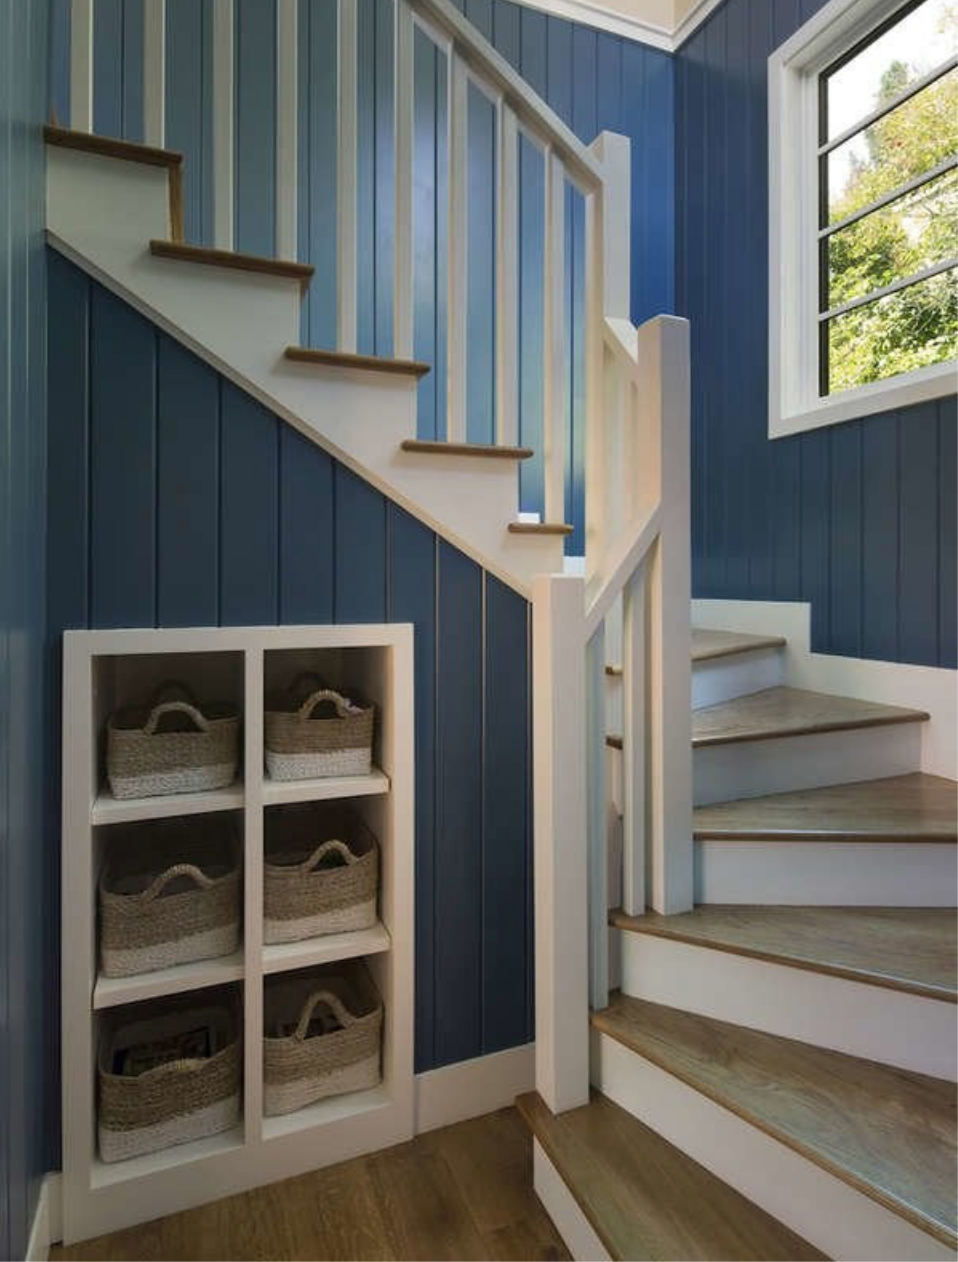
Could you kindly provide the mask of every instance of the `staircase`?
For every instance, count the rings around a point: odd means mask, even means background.
[[[536,1188],[577,1258],[946,1258],[958,1248],[956,1201],[956,1102],[958,969],[955,912],[958,799],[955,781],[920,772],[919,736],[928,713],[788,687],[782,638],[695,629],[692,634],[695,880],[696,908],[673,916],[612,906],[610,975],[618,984],[606,1006],[592,1013],[591,1101],[555,1116],[534,1093],[517,1101],[535,1139]],[[610,721],[621,715],[621,671],[615,663],[606,669]],[[610,873],[619,870],[618,802],[613,802]],[[623,740],[614,731],[607,739],[611,759],[620,758]],[[613,905],[622,890],[613,878]]]

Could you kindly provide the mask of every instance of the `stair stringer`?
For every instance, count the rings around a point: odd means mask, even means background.
[[[563,540],[558,537],[511,535],[506,526],[517,514],[518,480],[514,463],[471,456],[434,458],[400,451],[401,441],[416,437],[416,379],[359,369],[298,364],[284,359],[284,350],[300,341],[300,289],[286,278],[165,260],[150,255],[149,240],[168,238],[169,202],[167,175],[164,169],[68,149],[49,148],[47,172],[47,238],[54,248],[308,438],[526,598],[534,574],[562,570]]]

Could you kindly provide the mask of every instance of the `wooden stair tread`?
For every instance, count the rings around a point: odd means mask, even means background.
[[[410,453],[431,454],[450,456],[463,456],[519,460],[530,459],[534,454],[533,449],[525,447],[421,440],[406,440],[401,443],[402,450]]]
[[[666,916],[653,913],[632,917],[618,910],[610,914],[610,922],[620,929],[678,941],[955,1003],[958,998],[958,957],[955,910],[944,908],[904,908],[702,905],[689,912]]]
[[[920,772],[888,778],[788,792],[697,807],[693,816],[695,839],[757,840],[824,840],[872,842],[958,842],[958,782]]]
[[[311,265],[271,258],[186,244],[175,241],[154,240],[150,241],[150,249],[153,256],[179,261],[243,271],[298,281],[302,289],[307,286],[315,270]]]
[[[786,639],[781,636],[768,636],[748,634],[735,631],[715,630],[703,628],[692,628],[692,662],[699,662],[761,650],[786,646]]]
[[[823,1256],[778,1221],[600,1093],[594,1091],[589,1104],[555,1117],[535,1091],[517,1098],[518,1109],[613,1259],[817,1259]]]
[[[763,636],[727,631],[692,628],[691,633],[692,648],[691,661],[695,663],[761,650],[786,646],[787,640],[781,636]],[[607,676],[620,677],[623,671],[620,663],[608,663],[605,669]]]
[[[116,138],[78,131],[48,123],[43,130],[44,138],[47,143],[56,146],[118,159],[140,162],[144,164],[168,168],[179,167],[183,161],[182,153]]]
[[[927,712],[781,686],[767,689],[692,712],[692,745],[698,747],[887,725],[928,720]]]
[[[574,526],[563,523],[532,522],[509,522],[508,531],[515,534],[546,535],[564,536],[571,535],[574,530]]]
[[[294,362],[323,366],[358,369],[379,372],[388,374],[421,377],[430,371],[430,366],[423,362],[351,353],[326,349],[291,346],[284,351],[284,358]]]
[[[592,1016],[593,1026],[952,1248],[956,1245],[956,1084],[818,1047],[616,994],[607,1009]]]

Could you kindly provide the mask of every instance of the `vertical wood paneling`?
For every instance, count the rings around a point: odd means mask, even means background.
[[[437,824],[435,859],[435,1062],[440,1065],[455,1062],[472,1055],[481,1044],[482,795],[482,574],[473,562],[441,540],[438,561],[437,774],[436,798]]]
[[[495,156],[495,109],[492,102],[470,81],[467,97],[468,122],[467,221],[467,306],[466,329],[467,361],[466,366],[467,384],[466,441],[491,445],[496,441],[495,432],[495,221],[497,191]]]
[[[445,438],[446,419],[446,229],[448,202],[446,139],[446,59],[418,27],[414,38],[414,125],[413,284],[414,292],[413,335],[415,356],[433,365],[433,371],[420,380],[418,398],[418,435],[425,439]]]
[[[184,154],[186,173],[183,190],[185,237],[192,243],[209,244],[213,243],[212,156],[212,9],[210,0],[166,0],[166,145]]]
[[[529,977],[517,964],[526,954],[526,801],[529,788],[529,734],[528,727],[529,683],[526,654],[516,650],[525,643],[528,632],[528,603],[489,575],[485,582],[485,632],[482,841],[482,1046],[484,1054],[519,1044],[525,1038]]]
[[[279,510],[279,573],[280,589],[279,622],[292,624],[328,623],[333,621],[334,601],[334,463],[331,457],[290,427],[280,425]]]
[[[394,304],[395,195],[394,18],[392,6],[376,3],[375,8],[375,149],[376,155],[373,198],[374,228],[373,250],[375,263],[374,322],[374,349],[377,354],[389,356],[394,353]]]
[[[435,534],[398,507],[388,505],[388,620],[414,624],[415,716],[415,788],[416,844],[415,867],[416,905],[415,949],[416,962],[415,1039],[417,1073],[435,1066],[434,1014],[435,1010],[435,952],[436,742],[437,654],[436,543]]]
[[[954,399],[770,442],[767,437],[767,56],[821,6],[822,0],[726,0],[679,50],[675,60],[675,108],[677,308],[692,324],[692,497],[693,592],[701,597],[806,600],[812,603],[812,643],[815,650],[951,666],[955,664],[955,487],[954,430],[937,419],[944,412],[954,415]],[[637,208],[639,250],[651,223],[649,213]],[[636,81],[625,69],[623,91]]]
[[[157,547],[156,562],[157,624],[163,626],[215,625],[218,621],[217,580],[219,561],[219,507],[217,489],[219,481],[219,383],[216,373],[168,337],[157,338]]]
[[[153,626],[155,617],[156,346],[152,327],[143,319],[132,315],[122,302],[97,286],[91,297],[91,617],[98,627]]]
[[[358,0],[357,101],[357,212],[356,216],[357,256],[357,351],[371,355],[375,350],[375,278],[376,264],[375,231],[376,222],[375,207],[377,154],[376,139],[376,10],[379,0]]]
[[[337,153],[336,106],[337,98],[337,5],[313,0],[300,0],[299,23],[300,79],[298,232],[300,258],[316,266],[316,281],[308,287],[303,306],[304,344],[334,349],[336,342],[336,297],[338,280],[336,175]]]
[[[534,456],[520,464],[519,475],[520,482],[519,505],[521,511],[544,514],[543,395],[543,364],[544,342],[542,316],[545,300],[544,245],[541,228],[545,220],[545,164],[543,154],[524,136],[519,136],[519,443],[532,448]]]
[[[222,625],[252,625],[276,623],[278,616],[278,422],[258,403],[221,378],[220,385],[220,531],[219,620]]]
[[[235,196],[234,221],[235,249],[271,257],[275,246],[276,31],[276,0],[234,0],[235,64]]]
[[[139,142],[143,140],[143,47],[144,19],[143,0],[98,0],[94,8],[94,130],[104,135],[117,136]]]
[[[334,620],[339,623],[381,622],[385,619],[386,599],[386,502],[381,494],[342,465],[337,465],[335,472],[334,572],[335,576]]]

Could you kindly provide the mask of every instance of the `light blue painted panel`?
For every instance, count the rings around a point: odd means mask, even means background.
[[[143,140],[143,52],[144,18],[143,0],[98,0],[94,7],[94,130],[100,134],[138,141]]]
[[[543,227],[545,212],[545,166],[543,153],[526,137],[520,135],[519,148],[519,437],[520,444],[533,448],[534,456],[520,465],[520,510],[528,512],[544,513],[544,464],[543,449],[544,257]]]
[[[432,371],[419,381],[418,436],[424,439],[445,438],[446,426],[446,332],[447,234],[448,194],[447,163],[444,140],[446,121],[446,59],[424,33],[417,29],[414,46],[414,206],[413,210],[414,256],[414,357],[432,365]]]
[[[207,245],[213,244],[212,73],[212,0],[166,0],[166,146],[184,154],[184,223],[186,239],[192,243]]]
[[[276,0],[234,0],[234,51],[235,130],[234,144],[235,196],[234,200],[235,248],[239,251],[268,256],[275,254]]]
[[[338,266],[336,192],[337,139],[336,106],[338,95],[337,42],[338,38],[337,7],[323,0],[299,0],[299,164],[298,223],[300,259],[313,264],[317,271],[304,299],[302,328],[305,345],[326,348],[336,347]]]
[[[466,437],[469,442],[488,444],[495,442],[495,336],[495,281],[497,184],[495,155],[496,117],[494,104],[470,81],[467,97],[467,130],[469,153],[467,180],[467,223],[468,241],[466,343],[468,348]]]

